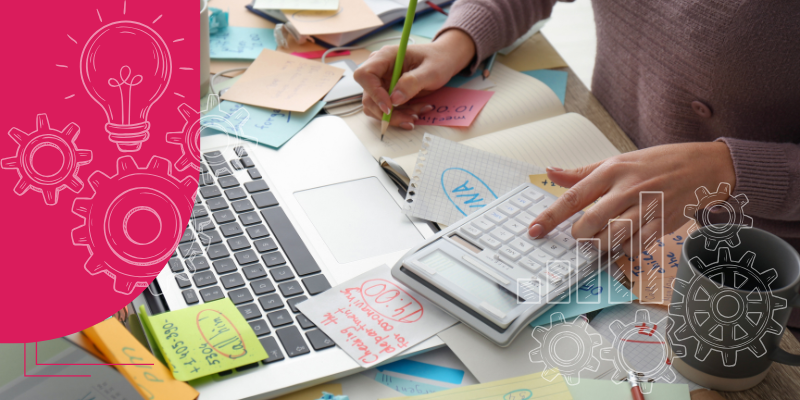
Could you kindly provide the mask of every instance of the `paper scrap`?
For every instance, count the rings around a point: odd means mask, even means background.
[[[274,30],[272,29],[230,26],[216,34],[210,36],[210,59],[248,60],[253,60],[260,54],[263,49],[276,50],[277,44],[274,38]]]
[[[627,382],[619,383],[609,380],[581,379],[579,384],[568,386],[574,400],[616,400],[631,398],[631,390],[630,386]],[[646,400],[691,400],[688,384],[681,384],[653,383],[651,392],[646,395]]]
[[[451,126],[467,127],[471,125],[474,120],[494,93],[489,91],[476,90],[446,87],[443,87],[430,94],[425,96],[414,99],[407,104],[417,104],[421,103],[433,105],[435,109],[419,115],[419,119],[416,125],[428,125]]]
[[[558,369],[553,369],[550,373],[556,377],[551,381],[544,379],[541,374],[533,374],[500,380],[492,382],[450,389],[432,394],[415,396],[412,400],[427,400],[431,399],[442,400],[476,400],[487,399],[519,400],[530,399],[534,397],[538,400],[572,400],[571,395],[564,379],[558,373]],[[408,397],[399,397],[394,400],[405,399],[412,399]]]
[[[275,400],[318,400],[323,392],[327,392],[336,395],[342,395],[343,393],[341,384],[335,383],[325,383],[288,394],[274,399]]]
[[[268,356],[250,326],[228,297],[208,303],[200,304],[179,310],[148,316],[143,305],[140,309],[140,316],[165,359],[171,364],[173,376],[180,381],[188,381],[267,359]]]
[[[316,50],[318,51],[300,52],[292,52],[291,54],[302,58],[311,59],[320,59],[327,50]],[[333,51],[329,53],[326,57],[326,62],[329,57],[335,57],[349,55],[351,51],[347,50],[340,51]]]
[[[308,10],[285,10],[284,14],[289,22],[293,25],[300,34],[307,35],[335,34],[382,26],[383,23],[363,0],[340,0],[338,10],[332,11]]]
[[[564,105],[567,85],[568,72],[562,71],[543,69],[538,70],[526,71],[522,71],[522,73],[533,77],[545,83],[558,97],[562,104]]]
[[[537,33],[530,38],[513,51],[507,55],[498,55],[496,61],[508,67],[518,71],[524,71],[567,67],[568,65],[541,33]]]
[[[223,94],[222,99],[255,106],[290,111],[304,112],[313,106],[337,83],[344,73],[342,69],[334,67],[314,61],[304,59],[280,52],[264,49],[236,84]]]
[[[434,38],[436,34],[442,27],[448,16],[436,11],[431,11],[415,18],[411,31],[412,34],[432,39]],[[393,30],[402,32],[403,28],[403,23],[401,22],[393,26]],[[449,14],[450,6],[443,9]]]
[[[561,186],[550,180],[547,174],[538,174],[534,175],[529,175],[529,182],[534,185],[558,197],[562,196],[569,188]],[[583,209],[585,211],[589,209],[593,205],[597,203],[598,199]]]
[[[376,367],[378,371],[391,371],[408,375],[435,380],[449,383],[457,385],[461,383],[464,377],[464,371],[459,369],[449,368],[417,361],[404,359],[396,361],[392,363]]]
[[[424,298],[413,292],[392,278],[389,266],[382,265],[341,284],[298,305],[301,312],[334,341],[340,347],[363,367],[370,367],[398,354],[432,336],[455,323],[454,319]]]
[[[118,320],[111,318],[86,329],[83,332],[112,364],[154,364],[152,365],[116,365],[115,368],[128,380],[144,399],[155,400],[189,400],[196,399],[200,394],[187,383],[175,379],[167,368],[130,333]]]
[[[206,127],[221,130],[228,134],[274,148],[279,148],[287,142],[311,121],[325,105],[323,101],[318,102],[306,112],[299,112],[253,107],[230,101],[222,101],[219,106],[208,112],[205,116],[217,116],[230,122],[231,126],[222,125],[212,118],[201,118],[201,124]],[[232,131],[231,127],[240,127],[240,131]]]
[[[354,80],[354,71],[356,68],[354,63],[347,61],[337,61],[339,62],[330,63],[330,65],[341,68],[345,71],[342,78],[328,93],[322,100],[330,103],[331,102],[339,101],[343,99],[354,98],[360,99],[364,89]]]
[[[253,8],[261,10],[281,10],[285,9],[294,10],[338,10],[339,6],[339,0],[254,0]]]
[[[448,388],[412,381],[404,378],[395,377],[378,372],[375,377],[376,381],[387,386],[396,391],[408,396],[412,396],[439,392],[440,391],[447,390]]]

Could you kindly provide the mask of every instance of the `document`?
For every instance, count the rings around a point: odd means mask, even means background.
[[[427,104],[433,106],[433,110],[419,115],[419,119],[416,124],[419,125],[431,125],[465,127],[469,127],[494,93],[489,91],[467,89],[448,87],[445,86],[426,96],[414,99],[408,104]]]
[[[255,60],[264,48],[274,50],[278,47],[274,37],[274,30],[272,29],[229,26],[220,32],[210,36],[210,59],[217,59],[240,60]]]
[[[289,22],[303,35],[315,35],[334,34],[378,27],[384,24],[363,0],[339,0],[339,8],[334,11],[312,10],[285,10],[284,14]]]
[[[406,399],[413,400],[521,400],[534,398],[538,400],[571,400],[572,396],[564,380],[559,376],[551,381],[542,378],[541,374],[531,374],[497,381],[462,387],[451,389],[430,394],[411,397],[399,397],[392,400]]]
[[[286,9],[293,10],[339,10],[339,0],[255,0],[253,7],[260,10],[282,10]]]

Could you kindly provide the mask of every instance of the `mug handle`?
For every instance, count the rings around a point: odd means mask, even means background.
[[[772,361],[792,366],[800,366],[800,355],[792,354],[784,350],[777,346],[769,356]],[[800,308],[800,293],[791,300],[789,306],[795,308]]]

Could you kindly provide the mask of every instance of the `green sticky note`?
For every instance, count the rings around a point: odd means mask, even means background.
[[[155,341],[177,380],[188,381],[267,359],[267,354],[249,325],[230,299],[227,298],[149,317],[143,307],[140,308],[140,313],[151,338]]]

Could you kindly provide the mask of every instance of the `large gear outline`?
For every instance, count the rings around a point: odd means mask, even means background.
[[[725,367],[735,366],[739,351],[750,350],[755,357],[761,357],[767,354],[767,349],[763,341],[767,334],[781,335],[784,327],[774,318],[774,313],[787,307],[786,299],[772,294],[769,285],[779,276],[774,268],[759,272],[753,267],[756,255],[753,251],[748,251],[738,260],[733,260],[729,248],[723,247],[718,250],[716,263],[705,264],[698,256],[689,261],[700,273],[692,270],[693,276],[691,280],[687,281],[677,278],[673,281],[673,298],[669,311],[671,325],[668,331],[675,357],[687,357],[686,347],[679,343],[693,338],[697,343],[697,350],[693,356],[699,361],[704,361],[712,351],[720,353]],[[729,316],[723,315],[719,310],[718,304],[724,299],[732,299],[737,302],[737,312]],[[740,288],[749,282],[755,286],[747,295],[742,294]],[[706,288],[713,284],[718,291],[714,296],[710,296]],[[733,285],[725,285],[726,272],[733,276]],[[734,341],[735,345],[723,345],[726,336]],[[709,280],[701,280],[701,276],[708,276]],[[719,282],[712,279],[719,277]]]
[[[73,245],[87,247],[90,255],[83,267],[91,276],[103,273],[113,279],[113,291],[129,296],[137,287],[145,287],[163,268],[164,264],[171,256],[185,229],[185,224],[180,217],[195,201],[194,190],[190,196],[186,188],[196,188],[197,182],[189,177],[179,180],[172,175],[172,164],[167,159],[157,156],[152,157],[146,167],[140,169],[131,156],[122,156],[117,161],[117,174],[111,177],[100,171],[95,171],[89,178],[89,183],[94,191],[93,197],[76,198],[73,203],[72,212],[83,219],[84,223],[72,230]],[[131,236],[127,227],[132,215],[141,211],[150,213],[158,217],[159,229],[156,237],[146,242],[139,242]],[[171,236],[171,240],[162,240],[162,231]],[[183,202],[180,206],[175,202]]]
[[[601,334],[589,332],[589,324],[578,317],[571,322],[566,322],[563,313],[557,312],[550,315],[550,327],[538,326],[533,329],[532,337],[537,344],[529,353],[529,360],[535,364],[542,363],[545,367],[541,376],[546,380],[551,381],[561,374],[568,385],[575,385],[580,383],[581,373],[585,371],[597,372],[601,361],[597,358],[603,341]],[[578,354],[570,359],[564,359],[560,358],[556,349],[556,343],[563,339],[569,339],[578,344]],[[561,323],[562,330],[553,333],[552,328]],[[537,334],[544,331],[544,336],[542,342],[537,338]],[[556,373],[547,374],[555,368]],[[578,322],[585,324],[582,328]],[[585,340],[588,335],[589,341]]]
[[[639,384],[644,395],[650,393],[652,389],[651,381],[661,380],[667,383],[672,383],[678,378],[669,361],[669,350],[666,338],[654,328],[650,334],[663,344],[662,358],[656,362],[656,367],[648,371],[641,371],[628,365],[623,356],[623,349],[629,337],[639,334],[642,326],[637,324],[653,324],[648,309],[638,309],[632,322],[625,324],[618,320],[613,321],[609,327],[614,336],[612,347],[608,347],[601,350],[601,359],[613,362],[618,375],[628,376],[628,372],[634,370],[643,374],[644,378]],[[658,321],[654,326],[667,319],[666,315],[662,320]],[[624,381],[613,380],[618,385]]]
[[[36,115],[36,128],[32,133],[27,133],[15,127],[10,128],[8,134],[18,145],[15,156],[2,159],[0,163],[3,169],[17,169],[19,180],[14,188],[15,195],[22,196],[29,190],[41,193],[46,205],[51,206],[57,204],[59,192],[66,188],[78,194],[83,188],[85,183],[78,177],[79,167],[92,162],[92,150],[83,150],[78,148],[75,142],[80,133],[80,128],[72,121],[61,131],[51,128],[46,113]],[[51,147],[59,151],[63,158],[62,164],[59,170],[49,175],[44,174],[36,169],[34,159],[35,152],[45,147]]]
[[[694,193],[699,203],[686,205],[684,209],[684,216],[694,221],[688,230],[690,238],[695,238],[701,235],[705,237],[705,248],[709,250],[716,250],[720,242],[725,242],[731,248],[738,246],[741,242],[738,233],[740,229],[752,228],[754,219],[744,213],[743,208],[749,201],[745,193],[735,196],[731,196],[731,188],[730,184],[723,182],[718,185],[717,191],[712,193],[704,186],[698,188]],[[729,226],[713,225],[709,218],[709,214],[714,207],[721,207],[729,214]],[[702,225],[706,227],[705,231],[701,233],[698,224],[698,220],[702,221]],[[695,215],[700,211],[700,216]]]

